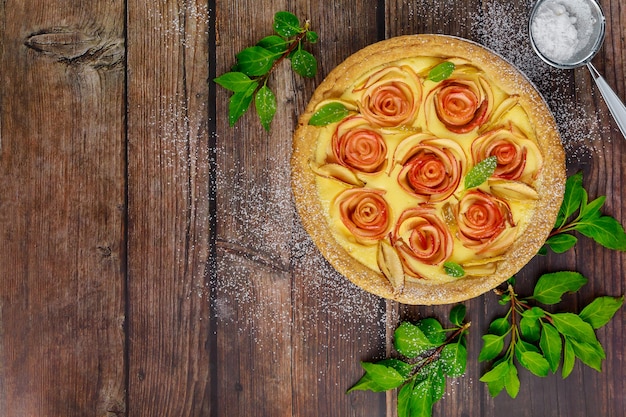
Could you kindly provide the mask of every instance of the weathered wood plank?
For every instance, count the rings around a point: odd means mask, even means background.
[[[208,92],[208,31],[209,13],[206,2],[179,2],[171,1],[151,3],[128,1],[128,239],[129,359],[128,416],[174,415],[181,416],[208,415],[210,408],[209,363],[209,303],[208,299],[209,235]]]
[[[125,204],[124,155],[124,74],[120,65],[123,57],[124,2],[120,1],[48,2],[3,2],[0,6],[0,36],[2,43],[0,65],[0,243],[0,414],[4,416],[113,416],[125,413],[124,314]]]
[[[217,48],[217,75],[227,71],[234,62],[235,53],[272,33],[273,15],[280,10],[290,10],[303,19],[311,19],[312,29],[318,31],[321,41],[311,49],[320,61],[318,80],[303,80],[292,72],[285,60],[268,82],[278,96],[279,109],[269,135],[263,131],[253,111],[248,113],[231,130],[226,120],[228,93],[221,89],[217,90],[217,216],[218,272],[214,297],[217,338],[217,393],[218,415],[240,415],[254,413],[279,416],[360,415],[370,412],[384,411],[384,396],[373,397],[357,394],[346,396],[345,392],[362,374],[358,359],[370,359],[383,346],[384,332],[380,301],[351,286],[323,261],[300,225],[291,200],[289,162],[291,154],[291,138],[299,115],[320,79],[351,53],[376,39],[376,9],[356,5],[268,2],[262,3],[217,4],[217,25],[221,42]]]

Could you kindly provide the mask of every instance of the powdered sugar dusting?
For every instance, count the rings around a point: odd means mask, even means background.
[[[604,139],[610,130],[610,126],[600,124],[600,114],[592,113],[576,100],[578,89],[583,88],[581,77],[573,78],[571,71],[556,69],[546,64],[535,54],[530,45],[528,30],[528,19],[519,19],[520,15],[529,16],[533,1],[529,1],[525,4],[517,5],[506,2],[492,3],[487,9],[472,13],[471,31],[478,42],[498,53],[518,68],[533,82],[548,104],[554,115],[560,131],[568,160],[572,161],[598,154],[605,144]],[[526,6],[521,10],[516,8]]]

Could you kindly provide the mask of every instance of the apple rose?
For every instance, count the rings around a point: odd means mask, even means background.
[[[455,141],[448,139],[438,139],[426,134],[417,134],[404,139],[397,148],[394,159],[403,166],[398,177],[398,182],[405,191],[426,202],[436,202],[445,200],[457,189],[464,171],[465,161],[465,155],[463,149]]]
[[[497,166],[492,177],[508,180],[516,180],[529,181],[536,177],[542,167],[543,159],[540,151],[535,143],[524,135],[524,133],[512,124],[510,122],[507,126],[498,128],[487,132],[478,138],[472,143],[471,150],[472,156],[474,161],[480,161],[492,156],[497,157]]]
[[[341,193],[336,200],[339,206],[339,212],[341,220],[345,226],[357,239],[372,240],[378,240],[383,238],[389,233],[391,226],[391,214],[389,206],[387,202],[383,197],[384,191],[359,188],[351,188]]]
[[[451,132],[459,134],[468,133],[488,121],[494,105],[493,92],[488,82],[480,75],[469,71],[454,74],[451,78],[446,79],[434,88],[429,94],[426,101],[427,109],[434,108],[434,116],[431,109],[427,115],[427,122],[431,122],[430,118],[435,117]]]
[[[374,126],[385,127],[407,125],[411,124],[416,117],[422,96],[422,85],[420,79],[410,66],[389,66],[371,75],[362,86],[355,88],[354,93],[361,92],[362,94],[359,104],[360,111]]]
[[[417,277],[421,277],[417,270],[420,264],[433,265],[439,265],[449,258],[453,249],[453,237],[445,223],[438,215],[434,207],[430,205],[421,205],[417,207],[408,209],[403,212],[398,220],[392,236],[392,240],[399,253],[408,274]]]
[[[332,138],[332,151],[335,162],[339,164],[359,171],[368,173],[377,172],[385,168],[387,157],[387,146],[382,136],[372,128],[368,121],[363,117],[358,115],[356,116],[348,117],[339,124]]]
[[[466,193],[459,202],[457,216],[458,236],[464,246],[474,250],[477,254],[496,255],[502,253],[513,243],[515,237],[514,224],[509,205],[504,201],[497,198],[480,190],[475,190]]]

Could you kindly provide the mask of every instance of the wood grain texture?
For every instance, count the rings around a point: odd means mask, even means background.
[[[99,60],[112,45],[123,43],[124,6],[122,1],[72,3],[50,1],[0,4],[2,46],[0,98],[0,246],[0,416],[115,416],[125,412],[124,305],[124,214],[124,74],[117,65],[101,65]],[[123,58],[123,50],[117,49],[110,56],[114,61]],[[86,50],[83,40],[90,40]]]
[[[208,10],[205,2],[147,2],[129,1],[127,34],[128,113],[128,300],[129,416],[147,416],[164,415],[191,416],[206,415],[210,412],[209,366],[209,295],[208,284],[209,238],[208,95]]]
[[[445,323],[450,307],[414,307],[388,302],[359,290],[332,269],[303,230],[292,203],[289,163],[292,135],[300,113],[325,75],[352,53],[380,39],[412,33],[444,33],[474,40],[496,51],[521,69],[544,95],[559,124],[566,148],[569,174],[582,170],[589,197],[608,196],[604,211],[625,223],[626,145],[586,69],[563,71],[549,68],[534,56],[527,43],[526,24],[532,1],[379,0],[374,2],[288,0],[166,0],[148,3],[135,0],[49,1],[43,2],[0,1],[0,349],[0,416],[7,416],[306,416],[396,416],[395,393],[345,392],[364,373],[359,362],[381,359],[391,352],[393,330],[400,321],[435,316]],[[621,417],[626,406],[625,351],[626,309],[597,333],[608,354],[601,374],[578,363],[569,379],[554,375],[541,379],[521,370],[521,390],[516,400],[502,394],[493,400],[479,379],[487,368],[477,360],[488,323],[505,311],[491,292],[465,303],[471,321],[467,375],[450,381],[445,398],[435,406],[434,416],[583,417],[593,415]],[[284,61],[268,81],[279,100],[279,110],[268,134],[251,111],[232,128],[228,126],[228,92],[210,81],[233,65],[236,53],[272,32],[273,15],[284,9],[310,20],[321,41],[307,48],[320,60],[316,79],[302,79]],[[626,294],[624,254],[604,249],[583,236],[573,251],[536,258],[517,275],[519,293],[529,293],[540,273],[576,269],[590,280],[579,294],[566,296],[558,310],[579,311],[596,296]],[[626,8],[617,0],[600,0],[607,15],[607,38],[594,63],[622,99],[626,99]]]

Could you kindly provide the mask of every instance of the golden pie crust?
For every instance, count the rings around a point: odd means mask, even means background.
[[[538,92],[518,70],[496,54],[473,42],[445,35],[410,35],[393,38],[371,45],[353,54],[331,72],[316,90],[300,120],[293,139],[292,185],[296,205],[304,227],[322,254],[336,270],[363,289],[379,296],[407,304],[447,304],[470,299],[496,287],[519,271],[541,248],[553,226],[562,201],[565,181],[565,157],[558,130],[551,112]],[[515,239],[500,253],[475,255],[479,273],[472,274],[473,259],[467,259],[467,247],[446,258],[470,267],[464,277],[455,278],[444,274],[441,258],[418,273],[403,273],[399,283],[398,272],[390,274],[395,265],[385,266],[386,275],[381,272],[381,256],[391,251],[393,260],[399,252],[397,241],[390,237],[385,244],[345,236],[347,230],[337,222],[338,196],[342,190],[354,190],[374,184],[375,191],[406,211],[408,205],[435,207],[441,218],[452,210],[458,216],[460,201],[470,190],[464,189],[463,180],[446,200],[435,202],[420,200],[415,204],[415,196],[401,197],[402,189],[385,182],[384,176],[396,176],[402,168],[397,166],[398,143],[410,136],[430,135],[435,144],[439,144],[441,138],[458,142],[464,151],[462,172],[465,176],[478,161],[472,161],[473,142],[490,131],[505,126],[518,125],[520,132],[533,143],[523,147],[528,154],[531,177],[525,174],[522,196],[512,198],[505,192],[503,207],[510,205],[511,219],[506,228]],[[402,127],[375,125],[376,132],[392,137],[384,164],[367,168],[379,173],[358,173],[359,184],[348,184],[320,173],[333,133],[341,122],[335,122],[323,127],[309,125],[310,118],[325,103],[336,101],[347,103],[352,115],[360,117],[365,111],[364,98],[355,94],[372,76],[390,67],[412,68],[419,78],[422,90],[415,95],[419,108],[410,123],[399,122]],[[440,62],[455,62],[458,68],[473,68],[492,89],[488,114],[492,119],[467,132],[442,133],[442,125],[428,122],[434,117],[432,109],[428,115],[426,102],[439,81],[427,81],[429,71]],[[454,237],[454,251],[461,247],[456,216],[450,225],[450,218],[444,219]],[[506,182],[492,178],[479,187],[481,194],[495,194],[496,184]],[[399,222],[402,215],[394,208],[390,223]],[[524,192],[529,187],[537,193],[525,202]],[[488,272],[480,271],[481,261],[494,270]],[[390,224],[386,231],[390,236],[397,226]]]

